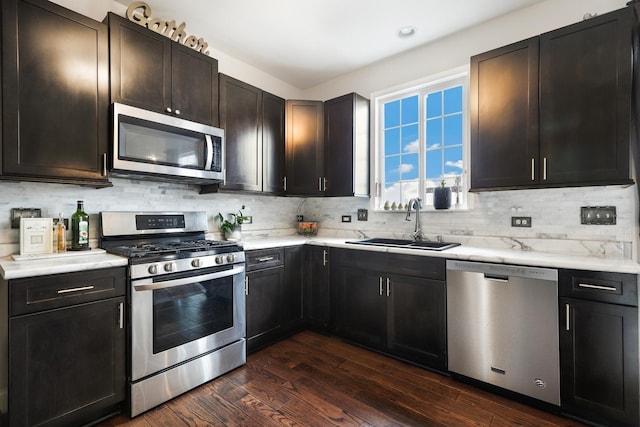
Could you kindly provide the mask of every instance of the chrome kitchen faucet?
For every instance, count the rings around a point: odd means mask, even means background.
[[[413,235],[414,241],[422,241],[423,239],[421,227],[420,223],[420,219],[421,199],[419,198],[414,198],[409,200],[407,207],[406,221],[410,221],[411,211],[414,208],[416,212],[415,229]]]

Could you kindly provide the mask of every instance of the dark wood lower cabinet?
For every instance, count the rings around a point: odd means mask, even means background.
[[[565,414],[599,424],[611,426],[639,426],[640,416],[638,310],[637,275],[616,273],[559,269],[560,315],[560,331],[561,409]]]
[[[247,326],[247,346],[250,351],[274,340],[269,336],[279,332],[282,325],[282,309],[284,274],[284,267],[280,266],[253,272],[247,274],[246,300]]]
[[[444,279],[444,259],[435,259],[418,256],[408,256],[355,250],[339,249],[332,254],[333,263],[331,274],[333,329],[337,334],[354,342],[432,368],[445,371],[447,367],[446,318],[446,285]]]
[[[8,327],[8,367],[9,377],[8,426],[54,426],[83,425],[119,411],[125,396],[125,325],[124,268],[44,276],[40,278],[19,279],[3,283],[4,289],[8,289],[9,310]]]
[[[561,298],[561,309],[568,310],[568,325],[561,329],[560,339],[561,351],[561,392],[562,410],[567,413],[584,419],[610,425],[637,426],[639,420],[638,363],[638,312],[637,308],[599,302]]]
[[[304,249],[304,264],[305,272],[303,292],[303,320],[305,325],[315,329],[325,330],[329,329],[330,315],[329,269],[330,255],[329,248],[324,246],[319,246],[307,245]]]
[[[302,314],[302,260],[303,246],[276,248],[247,251],[246,315],[247,327],[246,334],[248,351],[252,352],[276,341],[301,328]]]

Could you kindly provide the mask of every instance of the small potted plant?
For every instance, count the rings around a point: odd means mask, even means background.
[[[433,203],[435,209],[449,209],[451,205],[451,188],[447,187],[444,179],[442,179],[440,186],[434,189],[434,194]]]
[[[219,223],[220,230],[222,231],[226,240],[233,241],[239,241],[241,238],[241,226],[244,222],[248,220],[248,217],[244,215],[242,211],[245,207],[243,204],[240,209],[237,213],[233,213],[229,214],[229,218],[226,220],[220,212],[216,217],[216,219]]]

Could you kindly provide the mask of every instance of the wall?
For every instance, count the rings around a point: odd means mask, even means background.
[[[10,208],[20,207],[27,208],[41,208],[43,217],[57,217],[60,211],[68,219],[76,209],[76,200],[84,200],[85,210],[90,216],[90,246],[98,247],[98,215],[100,211],[177,211],[195,210],[207,212],[209,223],[210,238],[221,239],[217,223],[214,218],[219,212],[225,215],[235,212],[245,204],[244,214],[253,216],[253,223],[243,225],[243,233],[246,238],[256,238],[267,235],[278,236],[295,234],[295,216],[304,199],[293,197],[280,197],[227,193],[219,193],[200,195],[198,186],[163,183],[112,178],[113,187],[100,189],[88,188],[71,185],[28,183],[19,183],[0,181],[0,257],[19,252],[19,230],[10,228]]]

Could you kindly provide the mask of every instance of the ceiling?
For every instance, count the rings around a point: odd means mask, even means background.
[[[507,13],[544,0],[184,0],[146,0],[151,8],[151,17],[186,23],[186,34],[204,38],[211,48],[251,65],[297,88],[307,89],[373,63]],[[402,26],[412,26],[417,29],[413,36],[405,38],[397,36]],[[117,0],[126,7],[133,2]]]

